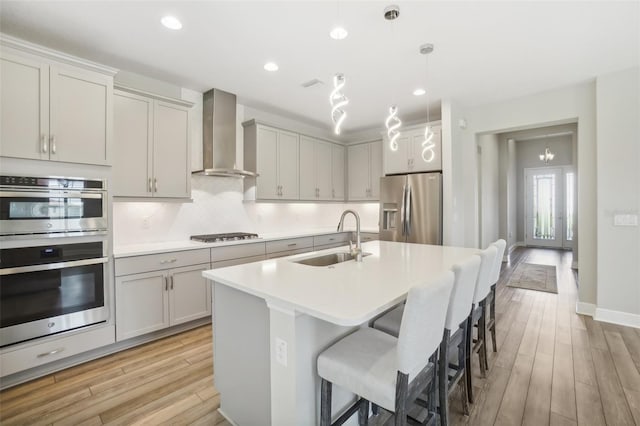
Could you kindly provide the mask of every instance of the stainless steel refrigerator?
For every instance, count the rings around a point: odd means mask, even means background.
[[[382,177],[380,183],[380,240],[440,245],[442,244],[442,173],[422,173]]]

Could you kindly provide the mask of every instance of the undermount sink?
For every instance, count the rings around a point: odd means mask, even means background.
[[[354,260],[355,256],[352,255],[348,252],[336,252],[309,258],[298,260],[292,262],[312,266],[316,266],[321,267],[328,266],[347,261]],[[370,255],[372,253],[362,253],[363,257]]]

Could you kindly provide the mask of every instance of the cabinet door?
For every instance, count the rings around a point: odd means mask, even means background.
[[[112,125],[112,98],[113,94],[112,79],[104,76],[81,70],[52,66],[50,72],[50,159],[65,162],[93,164],[108,164]]]
[[[157,271],[147,273],[116,277],[116,340],[120,341],[126,339],[165,328],[169,326],[168,291],[167,271]]]
[[[426,172],[429,171],[439,171],[442,169],[441,162],[441,126],[433,126],[432,128],[434,135],[432,140],[433,148],[425,151],[425,147],[422,144],[424,140],[424,129],[421,130],[419,135],[415,135],[413,138],[413,159],[414,171]]]
[[[332,199],[337,200],[345,200],[345,147],[340,145],[332,144],[332,162],[331,166],[332,182]]]
[[[259,126],[257,128],[256,146],[257,154],[257,172],[259,176],[256,179],[256,183],[257,199],[275,199],[279,198],[278,168],[278,130]]]
[[[152,159],[153,101],[147,98],[122,92],[114,92],[114,146],[113,169],[113,196],[129,196],[144,197],[152,195],[152,176],[151,171]]]
[[[370,161],[369,158],[369,144],[361,144],[357,145],[348,146],[348,200],[365,200],[368,198],[370,181],[369,172]]]
[[[299,163],[300,170],[299,179],[299,198],[302,200],[317,200],[317,191],[316,154],[315,154],[318,142],[311,138],[302,135],[300,138]]]
[[[388,140],[385,138],[383,142],[384,144],[384,174],[393,174],[406,173],[410,171],[409,166],[410,166],[409,155],[411,139],[409,135],[403,134],[397,139],[398,149],[395,151],[391,150]]]
[[[315,163],[316,177],[317,199],[322,200],[330,200],[333,198],[332,189],[333,185],[332,180],[332,144],[325,142],[317,141],[315,147]]]
[[[298,134],[282,131],[278,131],[278,180],[280,187],[281,199],[295,200],[299,199],[298,181],[299,141]]]
[[[202,272],[206,270],[211,269],[209,263],[170,270],[170,282],[169,315],[171,326],[190,321],[211,315],[211,296],[210,283],[202,276]]]
[[[32,159],[48,159],[49,107],[49,66],[42,63],[4,52],[0,58],[0,155],[5,156]]]
[[[189,134],[188,108],[177,105],[158,101],[154,101],[153,187],[155,197],[189,197],[190,193]]]
[[[383,175],[382,166],[382,141],[378,141],[369,143],[370,149],[370,183],[369,198],[375,200],[379,200],[380,188],[380,179]]]

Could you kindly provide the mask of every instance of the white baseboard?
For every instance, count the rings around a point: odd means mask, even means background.
[[[227,422],[228,422],[233,426],[237,426],[237,425],[231,418],[227,416],[221,408],[218,408],[218,412],[219,412],[221,416],[225,418]]]
[[[576,301],[576,313],[589,316],[594,317],[597,309],[595,304],[587,303],[578,301],[577,303]]]
[[[611,323],[619,325],[632,327],[636,328],[640,328],[640,315],[617,311],[600,308],[596,308],[594,319],[600,321]]]

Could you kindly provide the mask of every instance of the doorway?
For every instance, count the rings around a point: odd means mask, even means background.
[[[529,168],[525,169],[525,212],[524,217],[525,245],[535,247],[549,247],[569,249],[573,249],[574,222],[575,175],[571,166],[557,167]]]

